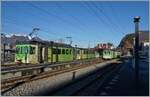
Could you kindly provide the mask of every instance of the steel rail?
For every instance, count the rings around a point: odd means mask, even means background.
[[[61,62],[53,64],[52,63],[48,63],[34,64],[28,64],[19,66],[15,66],[11,67],[13,66],[9,67],[2,67],[1,69],[1,73],[7,73],[21,71],[27,69],[25,70],[30,69],[38,69],[48,67],[52,67],[64,65],[68,64],[72,65],[70,64],[76,64],[88,61],[94,60],[94,59],[89,59],[85,60],[77,60],[69,62],[63,62],[59,63]],[[95,61],[96,60],[98,59],[95,59]]]
[[[23,76],[12,78],[6,79],[1,81],[1,90],[2,94],[6,92],[7,91],[8,91],[17,86],[26,82],[29,82],[35,80],[41,79],[52,76],[67,72],[83,68],[90,66],[94,63],[95,65],[95,61],[91,62],[87,62],[87,64],[85,61],[85,64],[81,64],[73,65],[72,67],[68,68],[62,68],[59,70],[55,69],[57,70],[46,71],[48,72],[43,72],[38,74]],[[97,63],[99,63],[98,61]]]

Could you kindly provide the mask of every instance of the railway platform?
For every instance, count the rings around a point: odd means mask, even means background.
[[[66,96],[70,95],[77,96],[148,96],[149,94],[149,63],[143,61],[143,59],[140,59],[140,80],[138,87],[135,85],[136,81],[134,75],[134,69],[132,65],[133,60],[131,59],[133,58],[125,58],[120,65],[120,68],[116,69],[117,70],[112,69],[105,71],[107,72],[106,74],[102,72],[97,72],[95,76],[93,77],[92,76],[81,82],[75,83],[75,85],[71,85],[60,90],[53,94],[52,95],[59,96],[61,95]],[[90,80],[93,78],[94,80],[90,82]],[[85,85],[83,84],[88,83],[90,84]],[[97,77],[101,74],[103,74],[99,77]],[[110,72],[108,71],[114,71],[112,72],[108,73]],[[49,95],[51,95],[50,93]]]
[[[136,82],[134,72],[134,68],[132,68],[132,59],[127,59],[129,60],[124,60],[126,61],[122,67],[114,76],[104,83],[103,88],[102,87],[96,95],[100,95],[113,96],[148,96],[149,94],[149,63],[144,61],[142,60],[144,59],[140,59],[139,64],[140,62],[140,68],[139,73],[140,71],[139,78],[139,82],[138,86],[136,86]]]

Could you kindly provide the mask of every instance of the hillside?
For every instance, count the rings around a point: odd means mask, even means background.
[[[134,33],[130,33],[132,34],[128,34],[124,37],[123,38],[120,43],[118,47],[119,48],[121,48],[124,53],[127,53],[128,51],[133,49],[134,39],[135,36]],[[140,44],[145,41],[149,41],[149,31],[140,31],[140,32],[139,36]]]

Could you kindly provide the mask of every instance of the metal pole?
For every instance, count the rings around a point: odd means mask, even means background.
[[[77,58],[77,45],[75,45],[75,51],[74,54],[75,52],[74,56],[75,54],[74,59],[75,61]]]
[[[5,64],[5,60],[6,56],[5,57],[6,48],[6,44],[4,42],[4,44],[3,47],[4,45],[3,51],[4,55],[3,56],[3,64]]]
[[[139,84],[139,52],[138,54],[139,47],[139,22],[140,18],[141,17],[138,16],[134,17],[135,29],[135,48],[134,52],[135,56],[135,74],[136,86],[140,85]]]
[[[71,45],[73,41],[72,42],[72,37],[65,37],[71,42],[69,44]]]

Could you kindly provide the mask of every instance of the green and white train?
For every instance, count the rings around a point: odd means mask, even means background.
[[[106,49],[107,50],[103,50],[102,53],[103,54],[102,57],[104,59],[110,59],[119,58],[121,55],[121,53],[117,51]]]
[[[39,63],[51,63],[62,62],[66,62],[76,60],[90,59],[95,58],[102,57],[104,59],[111,59],[115,58],[120,57],[120,53],[112,50],[103,50],[102,52],[98,52],[90,49],[84,48],[79,48],[73,47],[70,45],[66,44],[56,43],[52,41],[48,42],[49,41],[40,41],[42,42],[32,40],[32,41],[27,42],[23,43],[18,43],[16,46],[15,62],[24,63],[30,63],[34,64]]]

